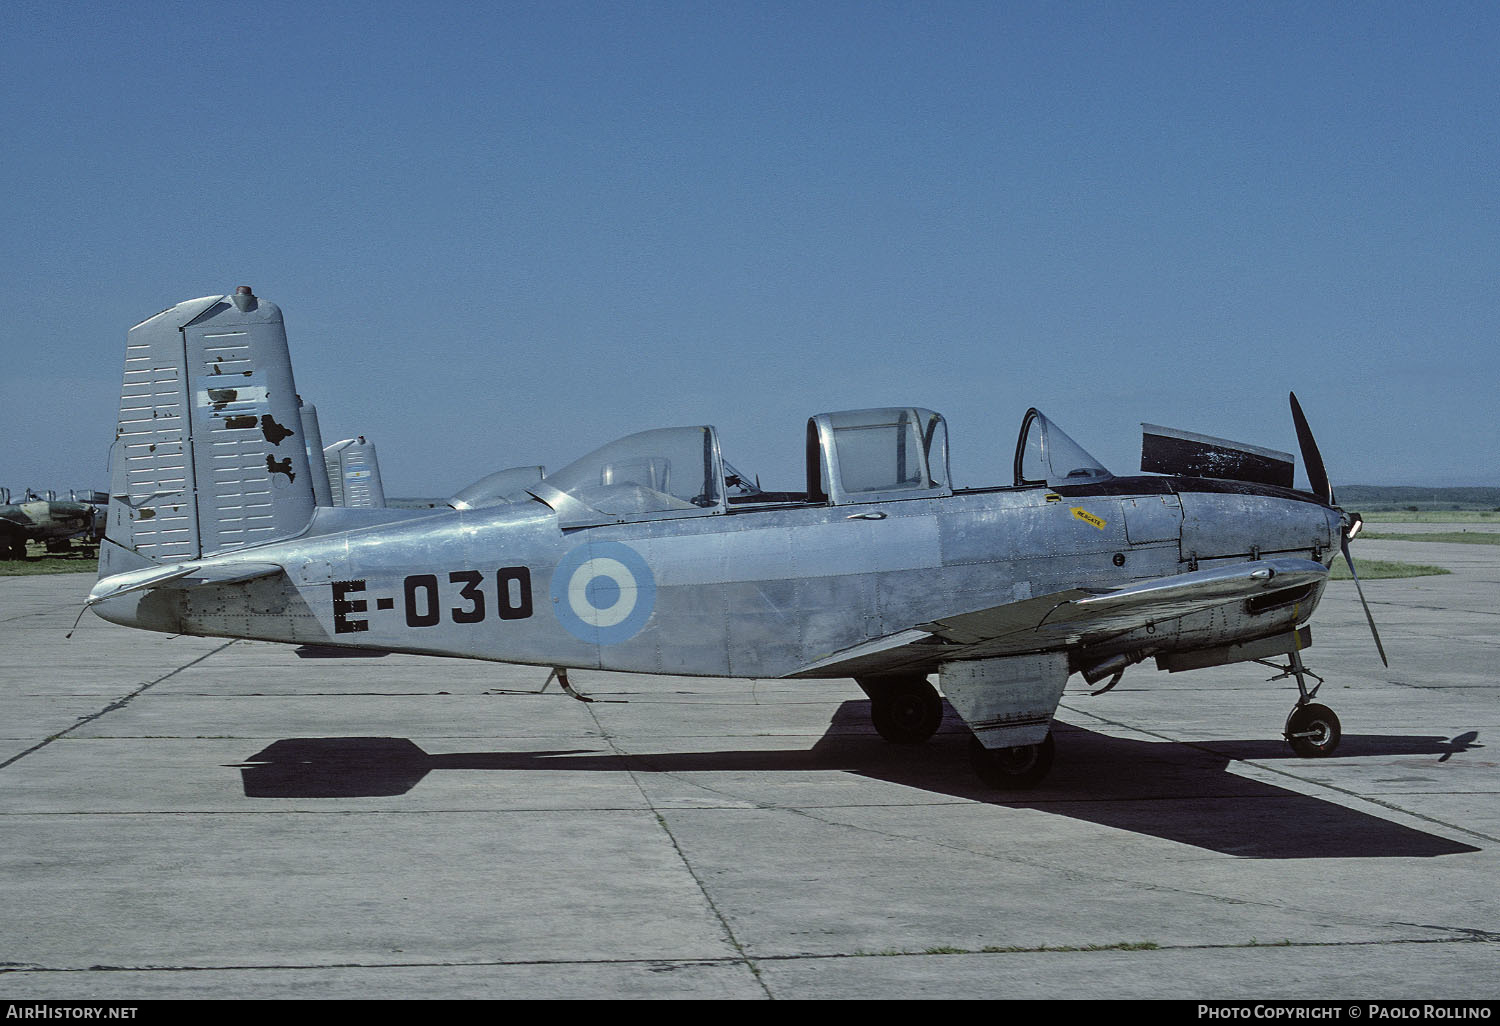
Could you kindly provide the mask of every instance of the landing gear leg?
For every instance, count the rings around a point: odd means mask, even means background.
[[[1330,708],[1312,701],[1324,680],[1307,670],[1298,651],[1294,649],[1289,655],[1289,664],[1281,675],[1273,680],[1295,676],[1299,690],[1299,699],[1287,718],[1283,735],[1295,753],[1303,757],[1319,757],[1331,755],[1337,748],[1341,739],[1341,726],[1338,718]],[[1311,677],[1318,682],[1310,691],[1306,685],[1305,677]]]

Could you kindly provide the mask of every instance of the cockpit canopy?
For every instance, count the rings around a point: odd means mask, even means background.
[[[544,477],[544,466],[525,466],[504,469],[490,474],[459,491],[449,499],[447,504],[456,509],[476,509],[527,501],[529,487]]]
[[[838,504],[951,495],[945,418],[933,411],[914,407],[869,409],[822,414],[809,419],[807,433],[808,501]]]
[[[1092,483],[1113,477],[1111,473],[1081,446],[1033,407],[1025,415],[1018,440],[1014,464],[1014,483],[1016,487],[1043,485],[1050,487]]]
[[[531,481],[525,489],[558,512],[561,527],[582,527],[630,519],[662,519],[729,512],[729,505],[772,504],[790,501],[839,504],[951,495],[946,424],[939,413],[908,406],[822,414],[809,419],[807,431],[807,494],[766,493],[723,459],[716,430],[708,425],[643,431],[612,442],[539,481]]]
[[[531,486],[531,493],[558,511],[562,527],[592,525],[648,513],[657,518],[725,511],[725,474],[716,429],[707,425],[653,430],[633,434],[602,447]]]
[[[946,423],[940,413],[917,407],[891,407],[827,413],[809,418],[806,435],[806,493],[762,492],[757,484],[724,461],[716,429],[707,425],[649,430],[614,441],[538,481],[540,468],[517,468],[477,483],[451,503],[461,509],[503,502],[514,486],[554,508],[564,529],[639,519],[665,519],[728,513],[731,508],[799,503],[843,505],[952,495]],[[1024,419],[1015,457],[1015,486],[1057,486],[1092,483],[1112,477],[1108,470],[1034,408]]]

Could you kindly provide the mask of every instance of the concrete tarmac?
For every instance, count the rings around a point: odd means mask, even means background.
[[[872,731],[865,698],[852,681],[705,680],[574,672],[573,684],[599,701],[573,702],[535,668],[417,657],[315,658],[275,644],[144,634],[87,616],[67,641],[92,576],[0,577],[0,1001],[213,998],[802,998],[1495,999],[1500,996],[1500,702],[1500,546],[1361,540],[1356,556],[1445,565],[1452,575],[1365,583],[1392,665],[1380,666],[1351,583],[1334,582],[1314,619],[1308,666],[1327,680],[1319,697],[1343,719],[1343,745],[1330,759],[1297,759],[1279,737],[1296,685],[1253,663],[1172,675],[1139,665],[1109,694],[1093,698],[1075,677],[1057,714],[1057,764],[1040,789],[1023,795],[987,792],[968,769],[966,732],[950,711],[940,735],[921,747],[889,746]]]

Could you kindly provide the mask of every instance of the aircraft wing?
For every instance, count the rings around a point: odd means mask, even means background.
[[[1064,648],[1076,644],[1101,641],[1115,635],[1268,593],[1322,582],[1329,571],[1317,562],[1296,558],[1259,560],[1174,575],[1107,590],[1073,589],[976,610],[962,611],[844,649],[799,669],[788,676],[861,676],[910,670],[940,662],[975,659]]]

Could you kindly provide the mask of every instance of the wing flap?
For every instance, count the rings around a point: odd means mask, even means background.
[[[920,657],[913,658],[923,645],[936,644],[930,631],[916,628],[875,639],[840,651],[800,668],[793,676],[859,676],[868,673],[886,672],[922,661]],[[829,674],[822,671],[837,669],[836,673]]]

